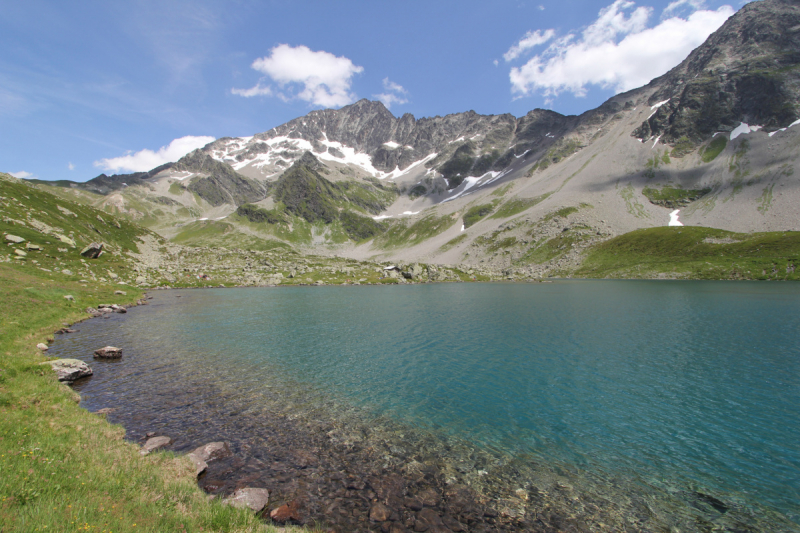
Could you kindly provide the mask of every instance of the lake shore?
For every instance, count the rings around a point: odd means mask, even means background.
[[[169,373],[172,383],[164,383],[159,373],[147,374],[149,398],[126,406],[119,395],[122,391],[109,382],[117,397],[112,404],[104,397],[101,373],[93,378],[89,409],[123,406],[109,416],[125,426],[132,441],[152,432],[173,437],[175,451],[186,452],[213,439],[231,442],[232,457],[212,464],[200,483],[208,492],[224,495],[244,484],[259,484],[273,493],[275,506],[286,504],[296,511],[297,522],[314,523],[325,521],[339,530],[396,528],[414,529],[449,524],[451,532],[460,528],[547,531],[566,527],[598,529],[603,525],[620,528],[634,520],[638,531],[653,530],[657,521],[679,511],[672,504],[700,506],[714,516],[715,496],[701,491],[681,493],[681,502],[653,503],[667,499],[663,494],[649,493],[632,480],[619,479],[609,485],[590,480],[590,475],[533,457],[515,458],[476,450],[465,442],[385,418],[379,418],[340,401],[326,400],[305,384],[292,382],[263,395],[245,395],[211,367],[194,374]],[[200,292],[167,291],[153,294],[165,302],[180,302],[178,307],[132,309],[132,314],[97,323],[103,325],[135,318],[137,313],[169,316],[185,305],[195,309]],[[89,345],[97,344],[106,334],[101,327],[95,333],[87,330],[80,334],[98,335]],[[725,512],[731,517],[741,510],[725,501]],[[320,289],[295,288],[315,296]],[[287,381],[288,375],[275,373],[274,380]],[[430,503],[414,510],[426,494]],[[375,520],[370,516],[378,503],[387,507],[376,510]],[[140,349],[153,353],[153,344]],[[385,488],[386,479],[395,481]],[[272,289],[258,289],[265,294]],[[141,368],[126,370],[135,373]]]

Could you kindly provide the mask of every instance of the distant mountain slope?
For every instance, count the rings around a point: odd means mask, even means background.
[[[747,4],[675,69],[640,88],[614,96],[597,108],[575,117],[537,108],[519,119],[510,115],[479,115],[473,111],[429,118],[394,117],[382,103],[362,100],[340,109],[318,110],[251,137],[219,139],[177,161],[145,173],[98,177],[85,184],[61,183],[60,193],[134,219],[185,244],[208,238],[250,243],[269,239],[310,252],[335,253],[352,257],[448,263],[540,275],[574,270],[597,243],[636,230],[677,223],[740,232],[799,230],[800,189],[794,168],[800,163],[800,78],[800,5],[783,0],[764,0]]]

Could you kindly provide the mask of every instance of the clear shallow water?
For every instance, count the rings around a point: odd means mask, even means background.
[[[726,514],[761,530],[795,528],[800,521],[800,285],[762,283],[613,281],[569,281],[543,284],[442,284],[390,287],[329,287],[155,292],[150,306],[131,309],[127,315],[80,324],[81,332],[58,340],[51,353],[91,360],[90,351],[108,343],[124,347],[122,362],[94,362],[95,377],[79,386],[87,408],[149,405],[152,417],[174,422],[212,401],[240,413],[271,397],[284,399],[283,410],[333,417],[354,410],[365,425],[387,421],[452,440],[496,459],[453,470],[453,475],[491,492],[503,492],[485,481],[504,465],[528,480],[514,479],[515,486],[542,485],[553,476],[587,494],[614,494],[623,499],[640,492],[651,495],[647,512],[684,527],[700,514],[704,524],[724,523]],[[203,391],[203,401],[176,400],[175,390],[188,383]]]

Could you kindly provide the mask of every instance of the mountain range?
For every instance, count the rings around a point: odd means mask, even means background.
[[[745,5],[678,66],[641,88],[616,95],[597,108],[573,117],[538,108],[519,118],[509,115],[479,115],[473,111],[429,118],[395,117],[382,103],[365,100],[337,109],[318,110],[251,137],[220,138],[174,162],[140,173],[96,177],[86,182],[36,182],[54,193],[130,219],[177,243],[213,247],[256,247],[265,242],[309,253],[384,261],[450,264],[531,277],[573,272],[583,264],[588,252],[612,238],[675,224],[741,233],[800,231],[798,179],[794,174],[800,155],[800,4],[785,0],[763,0]]]

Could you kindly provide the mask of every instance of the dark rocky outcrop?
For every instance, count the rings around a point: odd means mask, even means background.
[[[94,259],[98,258],[103,252],[104,244],[102,243],[97,243],[93,242],[88,245],[82,250],[81,249],[80,255],[87,258]]]
[[[652,81],[646,88],[656,88],[649,100],[650,105],[666,101],[650,118],[634,131],[634,135],[642,139],[661,135],[662,140],[673,145],[683,140],[696,146],[719,131],[731,131],[742,122],[763,126],[768,132],[787,126],[800,116],[800,72],[796,67],[800,61],[800,4],[786,0],[764,0],[746,4],[679,65],[663,76]]]
[[[224,203],[229,203],[237,206],[245,203],[260,201],[266,197],[266,187],[257,181],[244,177],[229,166],[214,159],[200,149],[198,149],[185,156],[172,166],[174,170],[194,172],[205,175],[205,177],[193,178],[187,189],[193,192],[213,206],[218,206]]]

